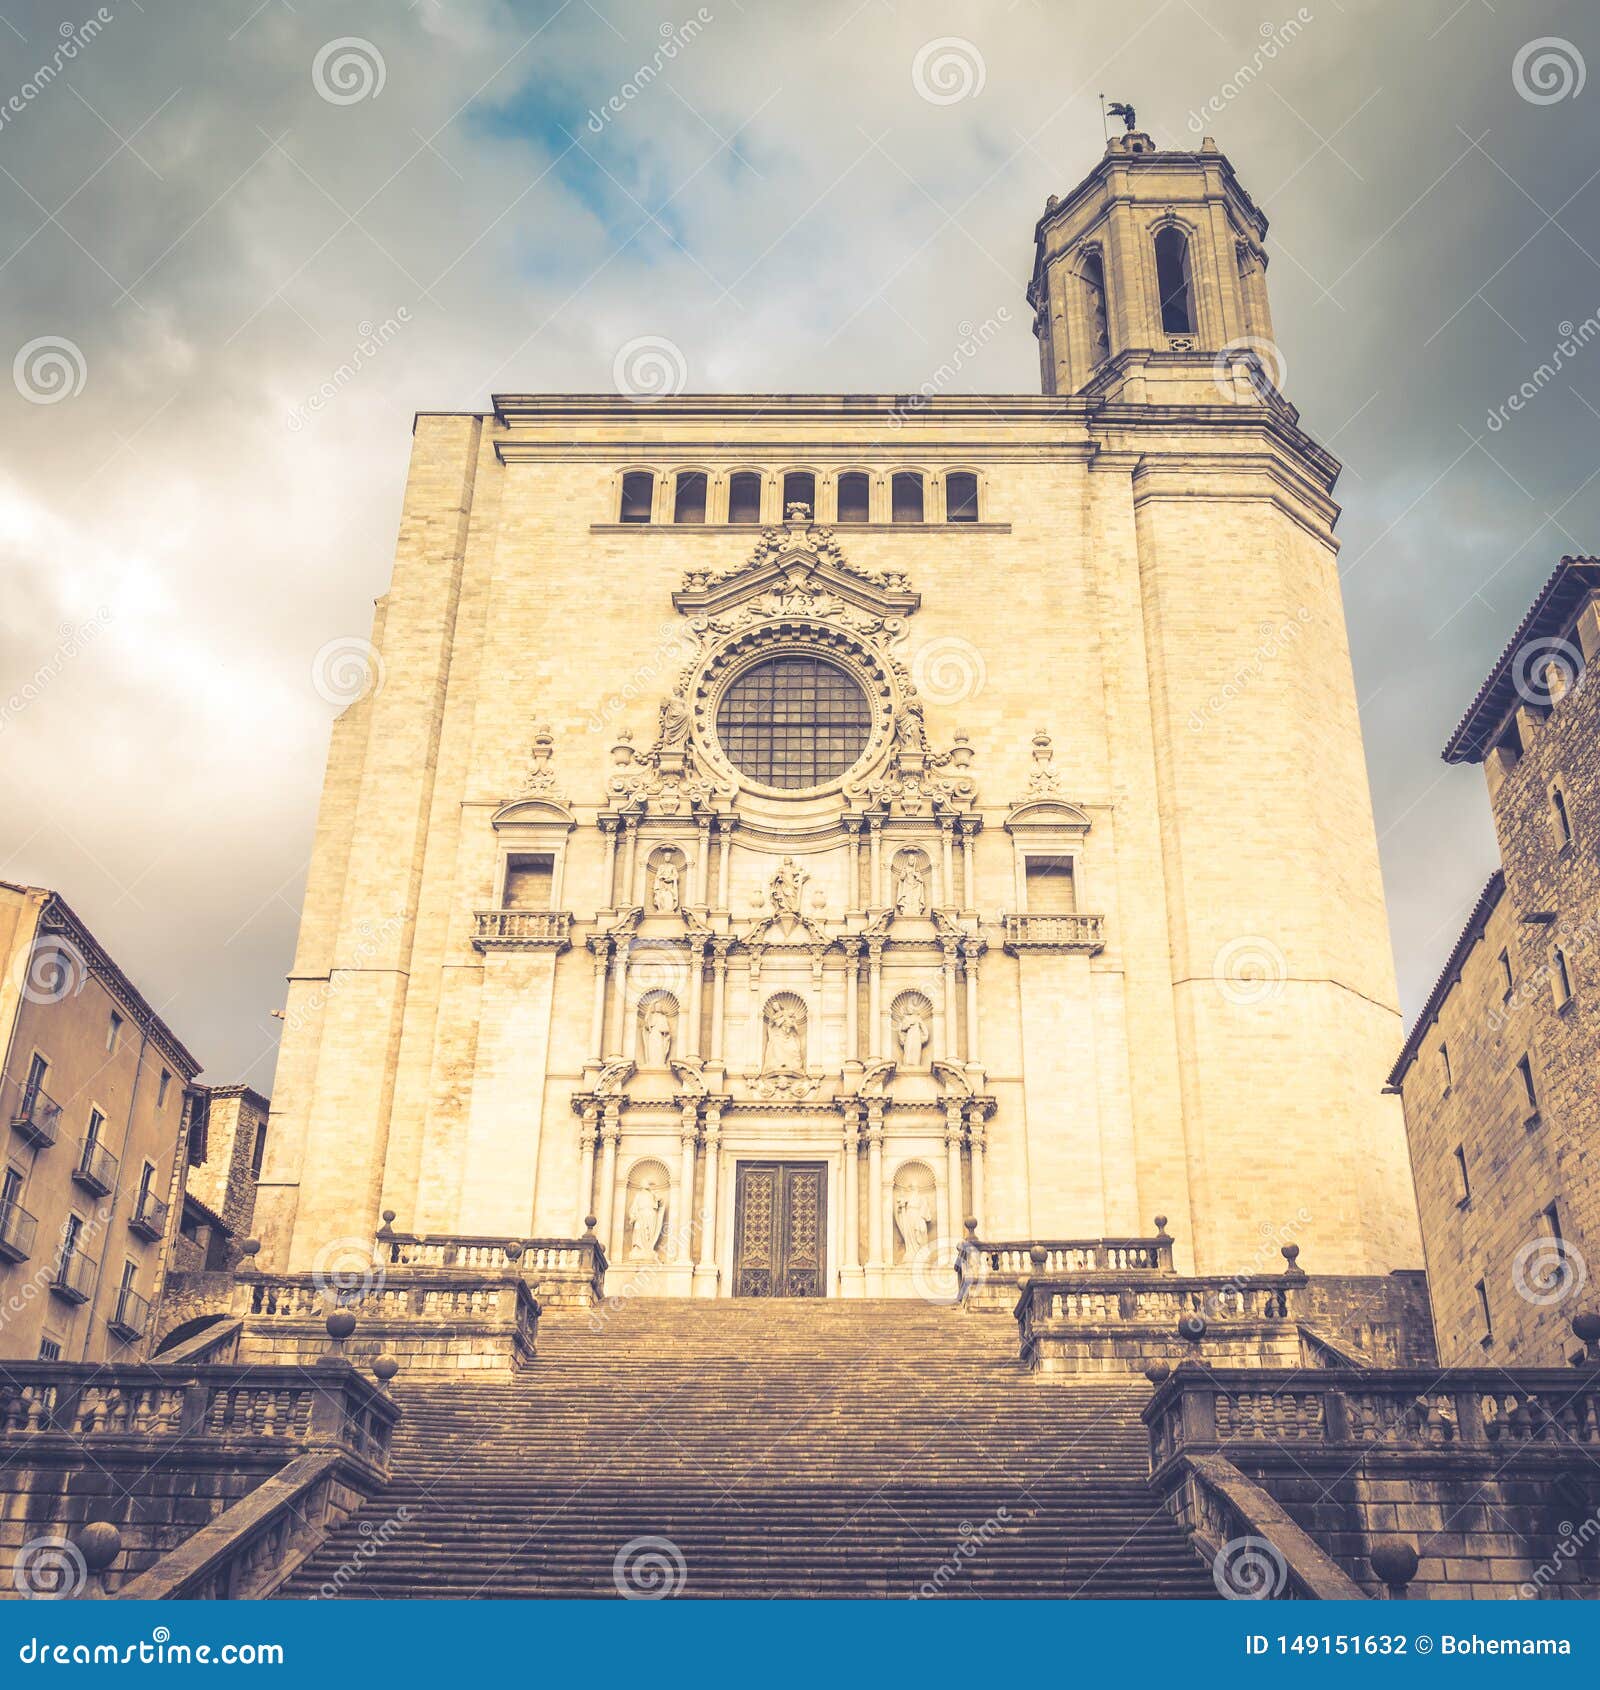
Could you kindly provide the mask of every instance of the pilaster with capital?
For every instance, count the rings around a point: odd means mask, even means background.
[[[587,1102],[582,1105],[579,1136],[580,1159],[576,1197],[577,1222],[575,1230],[581,1233],[593,1211],[595,1160],[600,1110],[597,1103]]]
[[[842,1267],[853,1271],[859,1267],[859,1188],[860,1104],[854,1100],[846,1100],[844,1104],[843,1155],[841,1173],[843,1188],[843,1242]]]
[[[613,1035],[610,1055],[621,1057],[630,1054],[631,1041],[629,1035],[627,1008],[627,980],[631,942],[628,937],[617,937],[614,942],[615,949]]]
[[[958,1008],[957,971],[959,943],[956,939],[941,939],[943,994],[943,1015],[939,1030],[939,1057],[949,1061],[955,1055]]]
[[[722,1061],[724,1053],[726,990],[728,958],[733,942],[732,937],[719,935],[712,939],[713,963],[713,987],[711,1045],[710,1055],[713,1061]]]
[[[966,1031],[965,1060],[970,1065],[981,1064],[978,1004],[978,961],[987,947],[984,939],[976,934],[961,938],[960,951],[964,967],[966,990]]]
[[[954,857],[954,839],[956,824],[955,818],[948,814],[942,814],[937,818],[941,839],[941,854],[943,902],[953,908],[960,906],[961,900],[955,884]]]
[[[716,1236],[721,1144],[720,1132],[722,1103],[720,1099],[708,1099],[705,1104],[704,1151],[704,1170],[700,1228],[699,1269],[714,1275],[716,1271]]]
[[[867,1115],[869,1227],[867,1268],[880,1271],[884,1266],[884,1227],[887,1196],[884,1186],[883,1132],[884,1120],[884,1105],[882,1100],[873,1099],[867,1101]]]
[[[614,1220],[616,1173],[621,1133],[620,1115],[621,1105],[618,1099],[609,1099],[604,1103],[601,1130],[602,1141],[600,1183],[596,1212],[599,1219],[598,1235],[610,1260],[612,1256],[614,1243],[612,1230]]]
[[[986,1139],[985,1111],[980,1104],[972,1103],[967,1109],[969,1148],[970,1182],[971,1187],[969,1213],[976,1223],[980,1238],[985,1223],[984,1206],[985,1195],[984,1188]]]
[[[962,1180],[963,1107],[960,1101],[950,1100],[945,1103],[946,1186],[941,1220],[943,1241],[953,1246],[961,1234]]]
[[[590,1051],[595,1061],[599,1061],[606,1055],[605,1036],[606,988],[612,942],[606,935],[590,936],[587,942],[594,964],[594,993]]]
[[[694,901],[697,907],[703,908],[707,902],[709,882],[709,865],[712,830],[712,819],[708,816],[699,816],[696,820],[698,839],[698,852],[694,872]]]
[[[691,1265],[694,1259],[693,1246],[694,1229],[691,1218],[693,1212],[696,1166],[696,1150],[698,1134],[698,1099],[685,1097],[679,1099],[680,1115],[680,1201],[678,1212],[673,1218],[677,1235],[674,1242],[673,1260]]]
[[[869,1054],[872,1060],[880,1059],[886,1054],[883,1048],[884,1036],[882,996],[882,962],[885,943],[883,939],[875,937],[867,941],[869,960]]]

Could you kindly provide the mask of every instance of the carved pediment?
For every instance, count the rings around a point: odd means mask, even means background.
[[[495,828],[510,826],[532,826],[557,827],[568,832],[577,826],[576,820],[572,813],[563,803],[552,798],[531,797],[514,799],[500,806],[492,815],[491,822]]]
[[[721,574],[699,569],[686,572],[682,588],[672,596],[675,607],[683,614],[712,621],[740,612],[755,616],[800,616],[849,621],[851,612],[885,622],[915,613],[921,601],[902,571],[863,571],[846,560],[829,529],[814,526],[801,530],[797,527],[765,529],[751,557],[743,564]]]
[[[1081,808],[1063,799],[1051,798],[1036,798],[1020,801],[1007,815],[1004,824],[1008,830],[1032,827],[1057,831],[1086,832],[1091,828],[1091,819]]]

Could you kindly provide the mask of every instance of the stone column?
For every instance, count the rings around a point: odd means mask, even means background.
[[[623,820],[621,887],[618,908],[630,908],[634,901],[638,830],[639,821],[637,815],[627,815]]]
[[[961,1151],[963,1132],[961,1102],[950,1101],[945,1104],[946,1119],[945,1140],[947,1166],[946,1175],[946,1197],[943,1209],[943,1244],[953,1248],[962,1233],[962,1168]]]
[[[968,1114],[970,1181],[971,1186],[969,1212],[976,1222],[978,1237],[982,1237],[985,1223],[984,1210],[984,1184],[985,1128],[981,1106],[971,1105]]]
[[[860,1044],[859,1035],[859,961],[861,944],[859,940],[847,938],[840,942],[845,957],[846,977],[845,1046],[846,1060],[859,1061]]]
[[[616,1260],[612,1232],[614,1217],[616,1173],[621,1133],[620,1120],[620,1101],[613,1099],[604,1104],[600,1182],[596,1212],[599,1220],[598,1235],[609,1260]]]
[[[628,966],[631,943],[628,938],[618,938],[615,942],[616,961],[614,975],[614,1031],[611,1054],[620,1057],[629,1055],[632,1047],[628,1029],[627,987]]]
[[[960,833],[963,857],[963,881],[962,908],[976,909],[976,888],[974,862],[974,843],[975,827],[964,823],[960,826]]]
[[[610,941],[607,937],[596,936],[589,939],[588,944],[593,956],[595,973],[592,1026],[590,1052],[597,1061],[605,1057],[605,1024],[606,990]]]
[[[691,932],[689,936],[689,988],[683,1054],[689,1058],[699,1058],[702,1024],[704,953],[705,940],[702,935]]]
[[[713,954],[713,992],[710,1055],[713,1060],[722,1061],[724,1053],[726,984],[728,954],[732,941],[727,938],[714,938],[712,942]]]
[[[731,843],[736,824],[735,818],[723,816],[718,819],[717,834],[719,842],[718,891],[717,908],[727,910],[730,906]]]
[[[860,822],[858,818],[845,817],[843,821],[847,842],[847,894],[845,910],[853,910],[859,906],[860,896],[859,852],[860,846]]]
[[[708,817],[697,818],[698,842],[698,853],[694,876],[694,901],[697,907],[704,907],[707,901],[709,882],[709,863],[712,820]]]
[[[599,1106],[592,1102],[586,1102],[582,1107],[579,1143],[580,1159],[577,1189],[577,1221],[575,1230],[579,1235],[584,1231],[593,1212],[595,1154],[598,1129]]]
[[[672,1256],[675,1262],[693,1264],[694,1229],[691,1218],[693,1212],[696,1159],[696,1144],[698,1129],[696,1100],[683,1098],[680,1103],[680,1202],[673,1219],[676,1236]]]
[[[882,881],[882,833],[883,819],[880,815],[869,816],[870,840],[869,883],[868,906],[882,908],[885,904]]]
[[[883,1147],[883,1102],[871,1099],[868,1103],[868,1159],[869,1167],[868,1190],[869,1212],[868,1269],[881,1271],[884,1266],[884,1221],[885,1205]]]
[[[720,1180],[720,1128],[721,1100],[711,1099],[706,1102],[705,1135],[705,1153],[698,1271],[709,1275],[709,1288],[704,1294],[714,1295],[717,1269],[716,1242],[718,1195]]]
[[[605,850],[601,884],[603,895],[602,902],[605,907],[613,908],[616,890],[616,865],[617,823],[615,819],[601,817],[598,823],[605,842]]]
[[[853,1271],[859,1268],[859,1127],[860,1105],[851,1099],[844,1104],[843,1157],[842,1167],[843,1215],[842,1268]]]
[[[978,959],[985,947],[985,942],[980,938],[967,938],[961,942],[966,978],[966,1030],[965,1059],[968,1064],[979,1064],[981,1060],[978,1009]]]
[[[955,1056],[958,1007],[957,971],[958,941],[944,939],[941,943],[942,956],[943,1002],[942,1023],[938,1030],[939,1036],[938,1054],[942,1059],[953,1060]]]
[[[942,815],[939,820],[942,865],[941,902],[948,907],[960,907],[960,901],[955,884],[953,847],[955,823],[954,818]]]
[[[875,1060],[883,1056],[882,964],[884,940],[872,939],[868,941],[869,963],[869,1056]]]

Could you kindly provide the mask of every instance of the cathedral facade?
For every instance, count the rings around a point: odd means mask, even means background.
[[[1216,147],[1164,154],[1133,131],[1039,221],[1030,301],[1041,354],[1041,395],[498,395],[489,414],[418,416],[391,588],[377,606],[367,691],[334,726],[256,1212],[264,1269],[307,1270],[381,1223],[436,1236],[602,1240],[615,1285],[681,1296],[914,1296],[947,1265],[969,1216],[982,1240],[1028,1243],[1147,1236],[1161,1215],[1186,1272],[1263,1272],[1289,1237],[1313,1272],[1376,1275],[1420,1261],[1399,1101],[1381,1094],[1401,1026],[1336,564],[1334,463],[1280,391],[1265,282],[1265,221]]]

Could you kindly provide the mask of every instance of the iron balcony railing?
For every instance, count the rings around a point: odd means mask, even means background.
[[[56,1270],[50,1286],[51,1291],[67,1302],[82,1304],[92,1295],[98,1263],[74,1247],[63,1251],[57,1263]]]
[[[82,1145],[80,1156],[72,1174],[75,1182],[95,1193],[105,1195],[111,1192],[115,1184],[118,1162],[96,1139],[86,1139]]]
[[[147,1325],[150,1309],[149,1301],[128,1286],[119,1287],[115,1309],[108,1321],[108,1329],[116,1336],[126,1341],[132,1341],[143,1335]]]
[[[41,1087],[28,1085],[23,1087],[12,1115],[12,1128],[29,1144],[37,1148],[52,1146],[58,1138],[61,1108]]]
[[[128,1222],[130,1229],[151,1241],[159,1240],[164,1234],[170,1205],[147,1190],[140,1193],[135,1209]]]
[[[15,1202],[0,1204],[0,1258],[13,1263],[24,1261],[30,1257],[34,1246],[37,1224],[35,1217]]]

